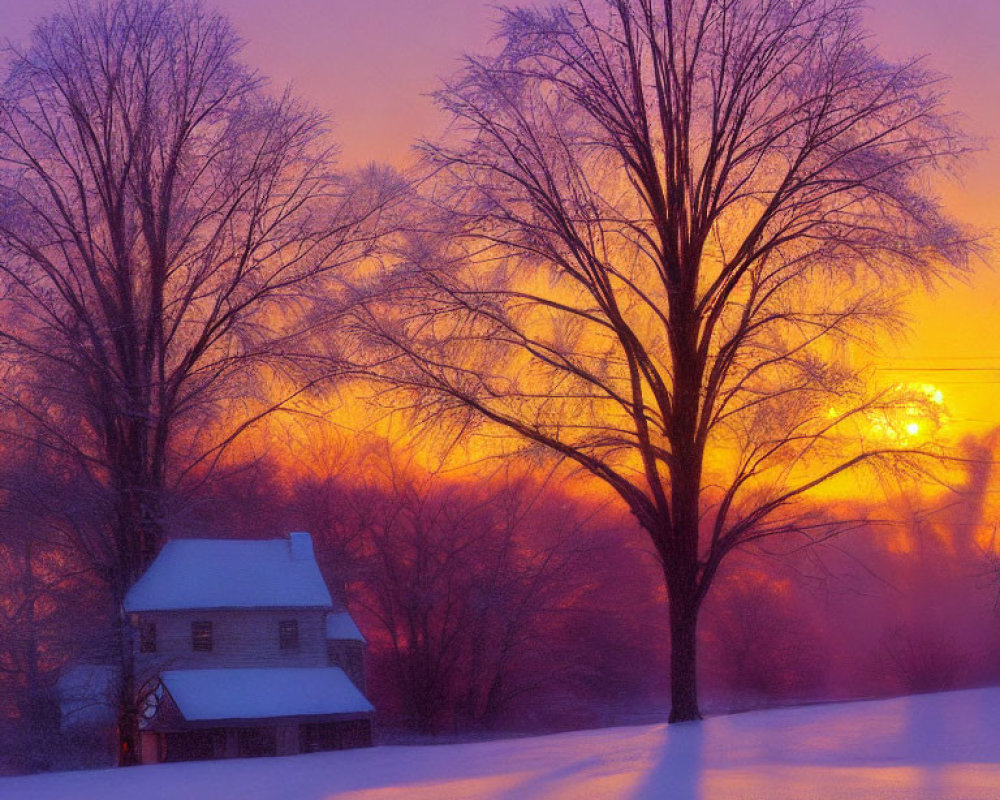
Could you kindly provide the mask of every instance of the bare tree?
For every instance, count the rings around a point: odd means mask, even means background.
[[[359,495],[353,522],[361,534],[356,595],[374,626],[373,656],[380,661],[408,725],[420,732],[436,732],[444,726],[494,728],[515,701],[566,678],[571,671],[555,657],[558,627],[583,608],[577,597],[592,583],[585,565],[600,554],[593,519],[599,509],[558,513],[548,483],[502,470],[474,487],[405,465],[399,455],[380,458],[368,477],[368,488]]]
[[[787,578],[745,567],[737,579],[721,585],[711,598],[703,627],[702,651],[709,666],[705,671],[727,695],[734,707],[752,708],[763,703],[815,700],[823,688],[828,659],[825,651],[824,628],[817,624],[818,607],[808,602],[808,596],[794,594]]]
[[[783,532],[822,537],[835,531],[835,520],[796,514],[795,501],[863,461],[876,466],[912,445],[899,430],[867,438],[872,413],[918,400],[906,391],[873,392],[850,362],[854,346],[872,345],[881,330],[898,324],[897,301],[907,290],[965,266],[975,246],[970,233],[945,216],[926,182],[937,169],[952,167],[969,145],[941,109],[941,81],[918,63],[891,64],[880,58],[861,25],[861,3],[851,0],[570,0],[551,9],[505,11],[498,56],[468,59],[464,71],[436,96],[453,121],[448,138],[425,148],[435,172],[424,188],[442,228],[418,227],[405,243],[386,298],[375,293],[361,322],[379,348],[380,372],[409,394],[413,409],[431,419],[454,411],[473,423],[496,425],[561,455],[614,490],[649,535],[661,559],[670,606],[672,721],[698,719],[695,642],[699,610],[725,557],[740,545]]]
[[[0,483],[4,486],[3,511],[0,515],[0,698],[0,720],[11,720],[14,736],[7,749],[10,759],[23,770],[32,771],[60,763],[59,718],[54,686],[58,671],[72,654],[80,654],[83,639],[106,631],[106,622],[94,608],[98,583],[77,552],[73,552],[45,507],[47,477],[41,461],[26,461],[7,448]]]
[[[273,97],[260,77],[239,62],[241,44],[227,20],[192,0],[103,0],[93,4],[75,3],[37,25],[27,49],[12,52],[0,109],[0,266],[6,291],[2,343],[8,369],[1,399],[19,412],[12,434],[40,440],[106,490],[108,522],[85,548],[103,574],[115,607],[154,554],[162,533],[165,492],[206,471],[233,438],[302,389],[301,375],[292,372],[300,327],[316,293],[334,294],[339,268],[365,254],[384,194],[378,182],[335,176],[322,118],[286,94]]]

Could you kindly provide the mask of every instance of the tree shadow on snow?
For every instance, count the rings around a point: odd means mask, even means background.
[[[921,792],[920,796],[930,798],[947,796],[946,769],[950,760],[950,717],[942,707],[948,696],[939,694],[901,698],[903,725],[899,749],[914,766],[916,773],[916,784],[912,788]]]
[[[654,755],[654,760],[642,782],[630,800],[699,800],[701,783],[703,740],[703,725],[699,722],[671,724],[664,732],[664,740],[661,751]]]

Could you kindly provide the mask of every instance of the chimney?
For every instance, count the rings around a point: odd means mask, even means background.
[[[289,541],[291,557],[294,561],[314,560],[315,557],[310,533],[306,532],[293,532],[289,534]]]

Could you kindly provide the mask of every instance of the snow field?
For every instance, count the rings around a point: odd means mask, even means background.
[[[619,728],[470,744],[431,746],[396,746],[279,758],[219,761],[0,779],[0,797],[4,800],[324,800],[702,800],[998,800],[1000,796],[1000,688],[775,710],[709,718],[700,724]]]

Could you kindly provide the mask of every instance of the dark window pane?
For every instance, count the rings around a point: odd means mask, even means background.
[[[157,635],[156,624],[153,622],[144,622],[140,624],[140,652],[145,653],[153,653],[157,651]]]
[[[213,648],[212,623],[209,621],[197,621],[191,623],[192,631],[192,649],[195,651],[210,652]]]
[[[297,620],[279,621],[279,645],[281,650],[297,650],[299,646],[299,637]]]

